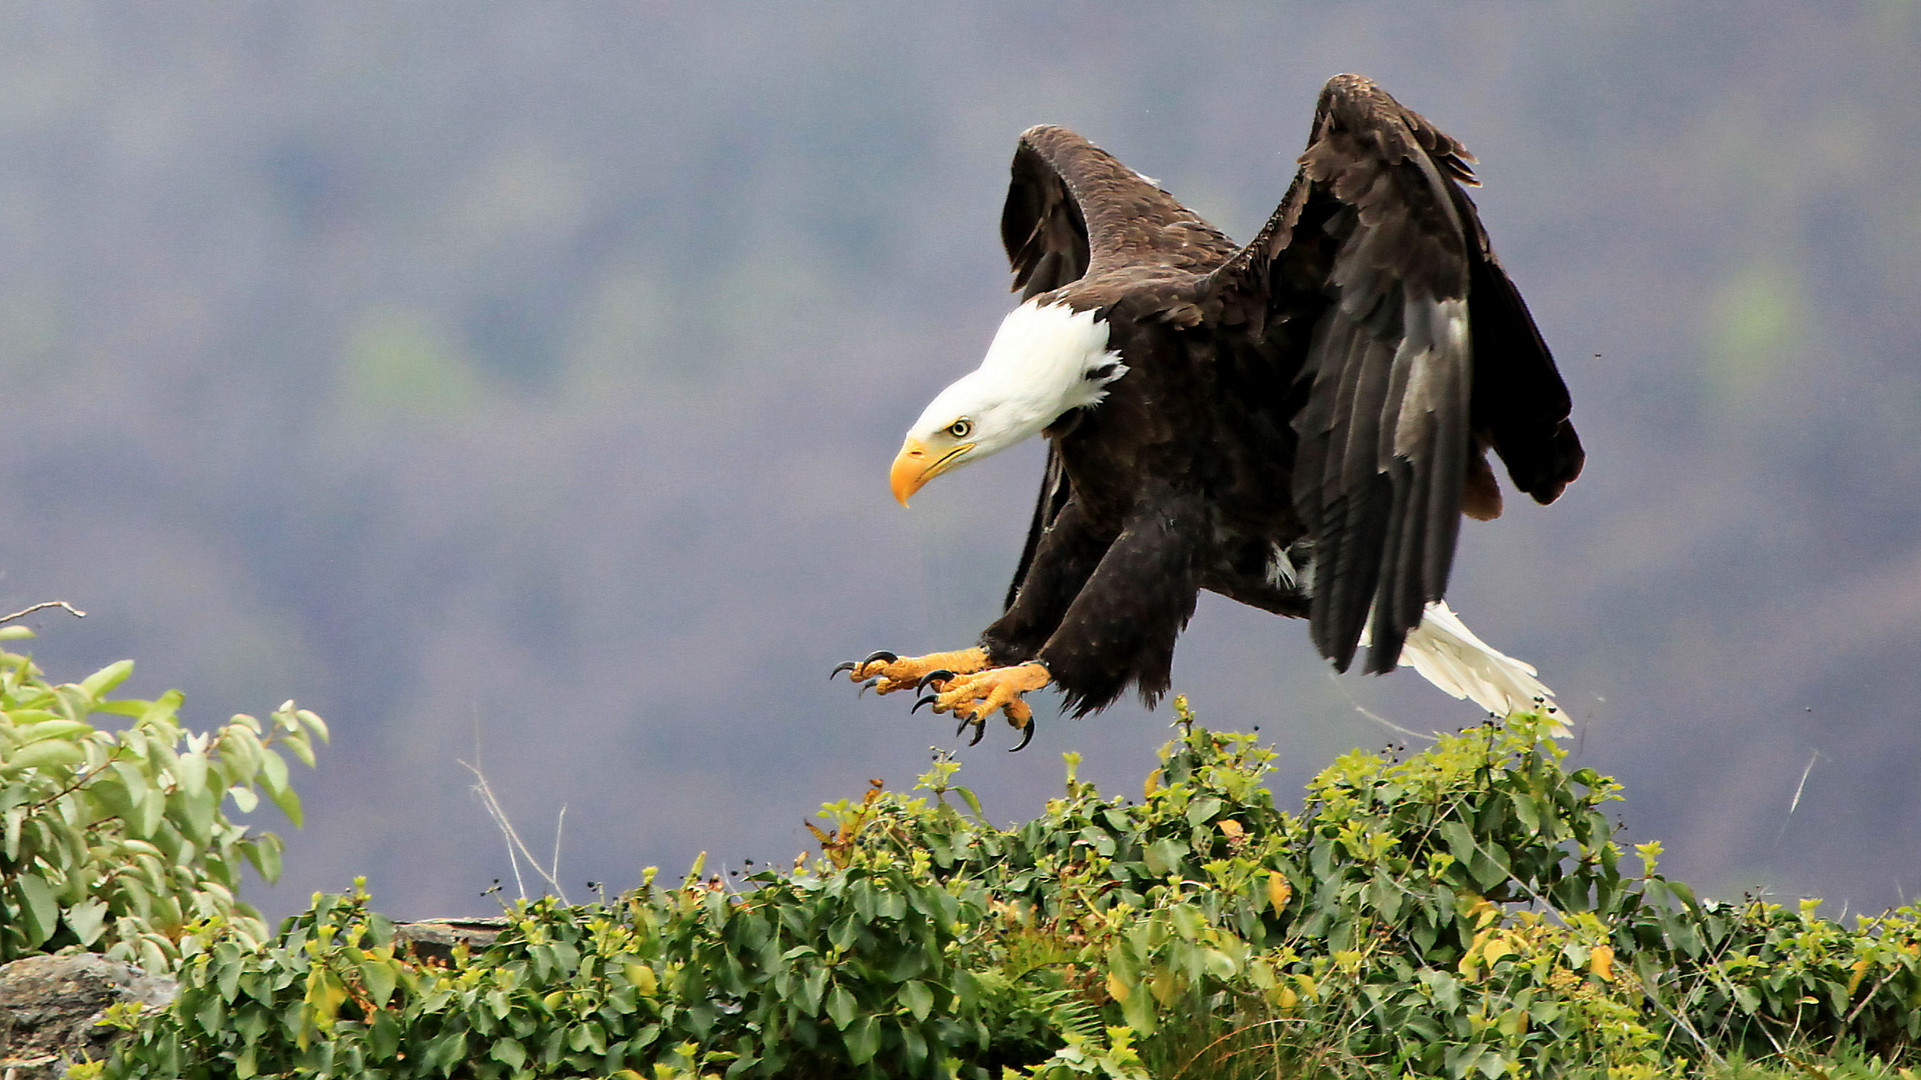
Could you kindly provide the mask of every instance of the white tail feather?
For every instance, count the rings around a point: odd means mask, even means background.
[[[1490,713],[1504,717],[1516,712],[1544,709],[1555,719],[1552,735],[1569,734],[1550,689],[1538,679],[1535,667],[1502,653],[1480,640],[1443,601],[1428,604],[1421,623],[1408,634],[1398,662],[1412,667],[1435,686],[1457,698],[1470,699]],[[1368,644],[1364,630],[1362,645]]]

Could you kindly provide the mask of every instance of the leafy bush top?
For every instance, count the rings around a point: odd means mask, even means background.
[[[288,702],[265,723],[241,714],[211,734],[189,734],[176,718],[183,696],[171,690],[152,701],[108,697],[132,671],[132,661],[117,662],[76,683],[52,685],[27,656],[0,649],[0,963],[28,954],[77,948],[105,953],[159,972],[173,968],[189,924],[215,919],[236,942],[259,943],[268,931],[256,911],[236,898],[243,858],[270,882],[279,873],[282,842],[272,833],[252,833],[223,809],[228,800],[242,813],[253,811],[262,790],[297,824],[301,810],[280,747],[311,766],[313,739],[328,736],[321,718]],[[100,713],[131,722],[118,732],[97,728],[92,721]],[[24,627],[0,627],[0,641],[31,636]]]
[[[1642,847],[1642,873],[1626,875],[1603,808],[1618,789],[1590,770],[1569,771],[1536,717],[1454,735],[1411,757],[1350,753],[1314,780],[1300,814],[1278,811],[1260,781],[1272,755],[1248,738],[1184,724],[1137,801],[1104,797],[1074,776],[1038,820],[1006,830],[990,826],[941,760],[911,797],[882,789],[825,808],[821,855],[791,870],[754,873],[738,891],[695,871],[677,888],[647,883],[614,901],[574,908],[547,901],[518,905],[498,942],[445,968],[395,950],[390,927],[356,896],[325,898],[259,951],[212,921],[188,936],[180,1001],[144,1023],[110,1077],[246,1077],[263,1074],[374,1077],[650,1076],[1179,1078],[1364,1073],[1407,1076],[1597,1075],[1618,1079],[1683,1073],[1746,1055],[1785,1059],[1846,1044],[1905,1063],[1921,1027],[1921,924],[1907,908],[1848,930],[1803,908],[1705,902],[1653,872],[1654,844]]]

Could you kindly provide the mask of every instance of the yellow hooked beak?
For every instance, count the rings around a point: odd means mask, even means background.
[[[909,498],[935,476],[949,469],[975,447],[974,443],[963,443],[950,448],[936,458],[920,440],[910,436],[905,441],[890,470],[890,485],[893,495],[903,506],[907,506]]]

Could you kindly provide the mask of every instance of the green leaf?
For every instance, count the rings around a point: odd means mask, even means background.
[[[304,726],[312,735],[316,736],[324,743],[330,743],[330,729],[322,717],[312,711],[304,709],[296,709],[293,713],[294,718]]]
[[[926,1059],[928,1050],[926,1038],[919,1029],[911,1027],[901,1027],[899,1031],[908,1074],[918,1073]]]
[[[385,1007],[397,986],[399,977],[398,962],[387,956],[371,955],[361,963],[360,971],[363,985],[370,1001],[377,1007]]]
[[[1154,997],[1144,983],[1135,987],[1122,1004],[1122,1013],[1127,1025],[1142,1036],[1152,1035],[1158,1028]]]
[[[371,1056],[377,1060],[385,1061],[392,1058],[400,1043],[402,1034],[399,1020],[391,1010],[379,1010],[373,1017],[368,1029],[368,1046]]]
[[[194,1015],[195,1020],[203,1031],[211,1033],[220,1032],[226,1028],[227,1011],[221,998],[215,995],[207,995]]]
[[[306,733],[299,730],[295,730],[284,738],[283,743],[305,765],[311,768],[315,766],[315,756]]]
[[[854,1065],[862,1065],[873,1059],[880,1047],[880,1030],[875,1017],[870,1015],[859,1018],[842,1034],[847,1046],[849,1059]]]
[[[82,946],[92,946],[103,933],[110,908],[105,902],[96,898],[90,898],[68,908],[64,920]]]
[[[1213,796],[1203,796],[1190,803],[1185,814],[1185,819],[1189,825],[1197,827],[1213,819],[1221,811],[1223,804],[1221,799]]]
[[[967,787],[955,787],[950,790],[961,798],[969,808],[976,822],[986,823],[987,819],[978,797]]]
[[[917,980],[910,980],[900,985],[899,997],[917,1021],[925,1021],[933,1008],[935,999],[932,989],[924,982]]]
[[[223,763],[226,767],[230,785],[250,784],[257,775],[261,767],[263,748],[258,736],[252,729],[243,724],[230,723],[221,730],[218,746]]]
[[[25,949],[30,951],[51,937],[58,927],[59,913],[56,891],[41,877],[32,873],[23,872],[14,877],[14,888],[19,898]]]
[[[261,787],[266,790],[270,798],[278,798],[279,793],[285,789],[288,783],[288,766],[275,750],[263,748],[261,756],[258,780]]]
[[[195,844],[203,847],[209,845],[222,791],[208,786],[204,760],[184,755],[179,761],[184,767],[189,760],[199,762],[199,768],[185,768],[186,775],[168,800],[175,812],[175,819],[185,837]]]
[[[174,764],[173,770],[179,789],[197,793],[207,788],[209,771],[207,758],[198,752],[179,755]]]
[[[85,722],[62,719],[50,719],[31,723],[17,723],[10,736],[16,744],[23,745],[47,739],[67,739],[71,741],[71,736],[93,732],[93,726]],[[15,713],[16,722],[20,717]]]
[[[1158,840],[1146,845],[1144,851],[1144,861],[1150,873],[1158,877],[1170,876],[1180,865],[1182,861],[1190,852],[1188,846],[1170,838]]]
[[[231,942],[222,942],[213,949],[213,962],[216,966],[214,985],[222,1000],[232,1004],[238,998],[242,966],[239,949]]]
[[[179,690],[168,690],[146,705],[139,715],[140,725],[152,727],[171,727],[175,722],[178,709],[184,703],[184,697]]]
[[[827,980],[827,969],[817,968],[806,974],[802,980],[797,1002],[807,1015],[818,1015]]]
[[[47,739],[28,744],[8,753],[5,759],[0,761],[0,777],[29,770],[78,764],[85,759],[84,749],[77,743],[61,740]]]
[[[89,676],[79,684],[89,697],[97,700],[118,686],[130,676],[134,668],[134,662],[129,659],[113,663]]]
[[[826,1012],[837,1029],[845,1031],[854,1019],[856,1004],[854,996],[843,986],[835,985],[826,998]]]
[[[261,785],[275,803],[289,819],[296,828],[301,827],[303,818],[299,797],[288,784],[288,769],[285,761],[273,749],[265,749],[262,756]]]
[[[491,1057],[505,1065],[510,1070],[519,1070],[525,1063],[528,1056],[524,1047],[516,1040],[509,1038],[502,1038],[495,1041],[491,1048]]]
[[[1450,852],[1458,862],[1464,865],[1471,865],[1479,854],[1479,848],[1469,828],[1463,822],[1450,820],[1440,823],[1439,831]]]

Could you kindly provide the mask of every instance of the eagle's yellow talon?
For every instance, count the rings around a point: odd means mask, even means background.
[[[936,697],[934,710],[954,714],[976,724],[982,723],[996,711],[1006,711],[1010,725],[1024,728],[1031,719],[1031,710],[1021,698],[1024,693],[1040,689],[1048,684],[1050,677],[1045,666],[1036,661],[1024,664],[988,670],[956,680]]]
[[[917,687],[921,679],[929,673],[944,670],[964,674],[980,671],[988,665],[985,649],[976,648],[932,654],[919,657],[897,657],[890,653],[878,653],[863,662],[845,664],[836,671],[846,670],[851,681],[857,684],[872,682],[872,688],[881,695]]]
[[[1022,700],[1022,694],[1045,687],[1052,679],[1046,667],[1037,661],[990,669],[985,649],[977,648],[905,658],[881,651],[863,661],[842,663],[833,673],[847,672],[850,681],[884,694],[910,689],[931,691],[915,703],[915,710],[930,704],[936,713],[951,713],[962,721],[960,731],[971,725],[977,730],[973,741],[977,742],[988,718],[1001,711],[1010,725],[1023,732],[1022,747],[1031,739],[1034,728],[1032,709]]]

